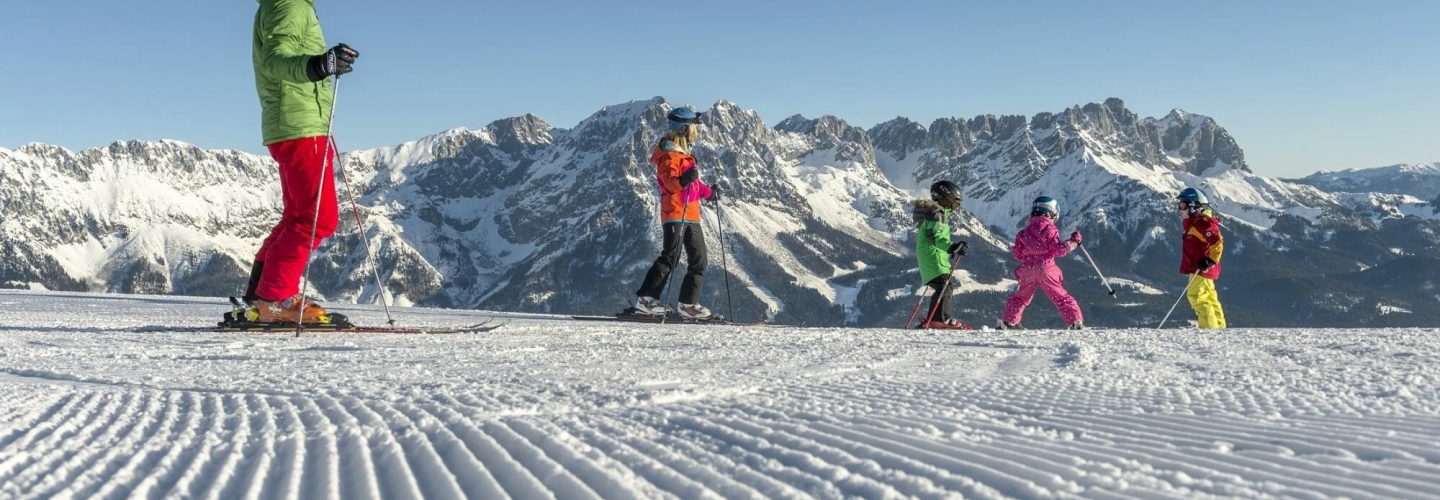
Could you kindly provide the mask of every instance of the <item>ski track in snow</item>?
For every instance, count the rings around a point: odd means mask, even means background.
[[[213,299],[5,291],[0,320],[0,497],[389,498],[626,498],[1267,497],[1436,498],[1440,487],[1440,330],[1117,330],[935,333],[911,331],[586,323],[519,317],[498,331],[473,335],[134,333],[129,328],[202,323],[226,308]],[[401,324],[456,325],[479,322],[484,312],[397,308]],[[113,324],[75,328],[66,324],[77,309]],[[384,317],[375,307],[346,306],[361,323],[380,323]]]

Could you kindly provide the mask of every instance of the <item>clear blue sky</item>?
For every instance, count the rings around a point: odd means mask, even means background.
[[[494,119],[532,112],[558,127],[570,127],[602,106],[655,96],[705,106],[724,98],[758,111],[772,125],[790,114],[834,114],[865,128],[901,114],[927,124],[936,117],[1034,113],[1119,96],[1141,116],[1159,116],[1176,107],[1214,117],[1238,139],[1254,169],[1266,175],[1300,175],[1314,170],[1377,166],[1401,162],[1440,161],[1440,40],[1435,33],[1440,1],[1315,2],[1297,1],[917,2],[747,0],[711,2],[553,1],[319,0],[317,7],[329,43],[345,41],[363,52],[355,73],[342,82],[335,133],[347,150],[394,144],[454,127],[481,127]],[[250,56],[253,0],[3,1],[0,36],[0,148],[45,141],[78,150],[122,139],[177,139],[208,147],[262,152]]]

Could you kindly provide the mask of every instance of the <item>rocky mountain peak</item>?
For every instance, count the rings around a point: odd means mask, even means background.
[[[496,120],[485,127],[497,144],[503,148],[512,148],[548,144],[553,141],[551,134],[552,127],[543,120],[532,114],[527,113],[521,116]]]
[[[928,147],[930,142],[929,133],[924,125],[905,117],[901,116],[876,125],[867,131],[876,148],[889,154],[897,160],[904,160],[910,152],[919,150]]]

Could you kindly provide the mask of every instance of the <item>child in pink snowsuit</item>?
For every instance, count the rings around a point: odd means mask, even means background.
[[[1000,329],[1019,329],[1024,309],[1030,304],[1037,287],[1056,305],[1063,320],[1072,329],[1083,329],[1083,317],[1077,302],[1063,287],[1063,274],[1053,260],[1071,253],[1079,244],[1082,236],[1075,231],[1069,240],[1061,240],[1055,221],[1058,217],[1057,202],[1048,196],[1043,196],[1035,200],[1028,226],[1021,230],[1017,235],[1012,251],[1013,257],[1021,263],[1014,273],[1019,282],[1016,292],[1007,300]]]

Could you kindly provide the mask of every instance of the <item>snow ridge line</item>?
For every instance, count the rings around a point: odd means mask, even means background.
[[[19,491],[33,492],[39,496],[58,496],[58,488],[73,488],[74,484],[86,482],[80,478],[91,472],[92,467],[106,455],[113,455],[116,450],[93,446],[81,447],[57,447],[56,453],[61,454],[50,467],[36,467],[37,471],[50,471],[40,475],[31,484],[19,484]],[[117,396],[112,393],[106,396],[118,397],[120,401],[103,421],[97,420],[98,425],[94,426],[95,432],[84,438],[81,442],[112,442],[117,440],[117,436],[127,433],[136,426],[140,419],[139,408],[143,397],[135,392],[128,392]]]
[[[421,423],[419,429],[424,432],[438,455],[443,461],[445,470],[449,470],[464,498],[495,498],[505,495],[503,488],[495,481],[479,458],[455,432],[462,424],[433,412],[428,408],[438,406],[432,402],[423,405],[403,404],[396,405],[398,410],[413,422]]]
[[[1318,425],[1261,428],[1240,425],[1223,414],[1097,413],[1093,410],[1122,401],[1099,391],[1124,392],[1086,383],[1004,397],[1005,391],[986,391],[989,399],[970,407],[934,406],[940,395],[954,396],[952,384],[922,385],[856,381],[843,386],[816,384],[774,388],[760,398],[780,406],[726,400],[601,412],[599,416],[505,417],[471,421],[465,413],[488,414],[487,409],[449,395],[386,402],[318,395],[314,398],[142,390],[68,393],[37,414],[37,424],[6,439],[0,479],[12,485],[11,493],[94,493],[98,495],[205,495],[198,478],[213,477],[229,491],[241,484],[260,495],[348,498],[371,497],[393,488],[445,499],[478,494],[602,497],[671,495],[689,497],[772,495],[939,497],[956,491],[977,497],[1096,493],[1114,489],[1118,464],[1140,463],[1170,483],[1132,483],[1141,491],[1241,495],[1283,492],[1301,495],[1405,497],[1440,493],[1431,479],[1440,469],[1431,450],[1412,442],[1435,423],[1418,417],[1412,433],[1373,431],[1362,418],[1312,418]],[[531,479],[504,489],[488,463],[502,456]],[[1019,432],[1063,436],[1052,445],[1030,445],[1012,438]],[[123,455],[108,447],[79,447],[65,443],[132,442],[138,452]],[[341,471],[368,462],[373,450],[397,467],[368,465],[342,480]],[[387,485],[353,485],[352,478],[382,478]],[[277,438],[245,445],[252,431]],[[1258,478],[1281,490],[1256,490]],[[1378,463],[1410,463],[1402,472]],[[1098,475],[1079,483],[1068,479]]]
[[[381,491],[378,482],[378,472],[369,447],[364,436],[367,432],[356,417],[345,409],[338,399],[328,394],[317,395],[316,409],[329,424],[335,427],[335,444],[336,461],[348,464],[339,468],[337,479],[340,498],[381,498]]]
[[[17,485],[17,491],[31,491],[37,482],[46,479],[46,474],[37,474],[33,472],[52,470],[63,460],[80,451],[66,448],[63,443],[72,439],[83,440],[89,437],[93,437],[103,432],[105,421],[114,421],[120,414],[113,408],[108,408],[102,402],[110,394],[92,394],[82,407],[76,407],[84,413],[74,414],[66,423],[63,431],[53,431],[41,439],[34,440],[27,447],[38,451],[28,457],[21,455],[12,458],[18,460],[29,458],[29,463],[8,460],[0,466],[6,470],[15,472],[14,476],[7,478],[0,473],[0,484]],[[68,422],[75,419],[83,419],[78,422]]]
[[[1367,496],[1366,481],[1332,477],[1330,467],[1318,467],[1315,463],[1294,457],[1293,451],[1278,447],[1274,457],[1267,457],[1263,460],[1235,454],[1232,449],[1225,449],[1223,453],[1207,450],[1220,443],[1250,439],[1254,442],[1273,442],[1274,438],[1266,435],[1232,436],[1215,434],[1212,429],[1214,417],[1199,419],[1190,427],[1170,426],[1172,431],[1200,437],[1191,440],[1192,450],[1184,453],[1168,452],[1165,443],[1174,441],[1173,435],[1155,431],[1157,427],[1153,422],[1123,415],[1092,416],[1087,413],[1063,411],[1053,408],[1046,412],[1043,422],[1021,413],[1018,421],[1091,439],[1065,442],[1066,453],[1073,456],[1074,448],[1085,448],[1109,457],[1097,456],[1093,458],[1110,461],[1122,461],[1129,457],[1145,463],[1157,464],[1168,463],[1188,469],[1188,474],[1203,477],[1214,474],[1184,463],[1199,457],[1201,462],[1210,464],[1214,470],[1238,478],[1259,473],[1280,484],[1293,485],[1299,492],[1311,487],[1329,488],[1329,495]],[[921,409],[919,422],[951,422],[962,426],[975,424],[972,418],[962,422],[944,415]],[[1347,463],[1348,474],[1370,475],[1369,468],[1376,468],[1371,481],[1383,478],[1394,481],[1375,465],[1366,466]],[[925,400],[915,395],[891,396],[893,391],[880,391],[876,404],[910,399]],[[1334,443],[1335,448],[1319,448],[1313,453],[1323,456],[1330,456],[1337,452],[1354,456],[1342,443]],[[982,430],[993,428],[997,436],[1014,435],[1013,429],[996,428],[986,425]],[[1006,446],[1011,449],[1030,449],[1025,453],[1033,454],[1039,451],[1020,443]],[[1440,486],[1416,484],[1417,491],[1440,491]],[[1027,456],[1022,463],[1006,466],[1011,469],[1035,462],[1035,456]],[[1391,457],[1408,458],[1419,467],[1424,467],[1416,457]],[[1115,425],[1115,418],[1129,419],[1121,425]],[[1403,492],[1392,487],[1388,493],[1398,495]],[[1249,467],[1236,467],[1236,462],[1246,463]],[[1233,492],[1213,491],[1217,494],[1236,494]],[[1273,474],[1266,471],[1276,469],[1282,472]],[[1439,474],[1440,467],[1429,467]],[[1139,450],[1160,450],[1152,453]],[[1098,440],[1100,445],[1088,444]]]

